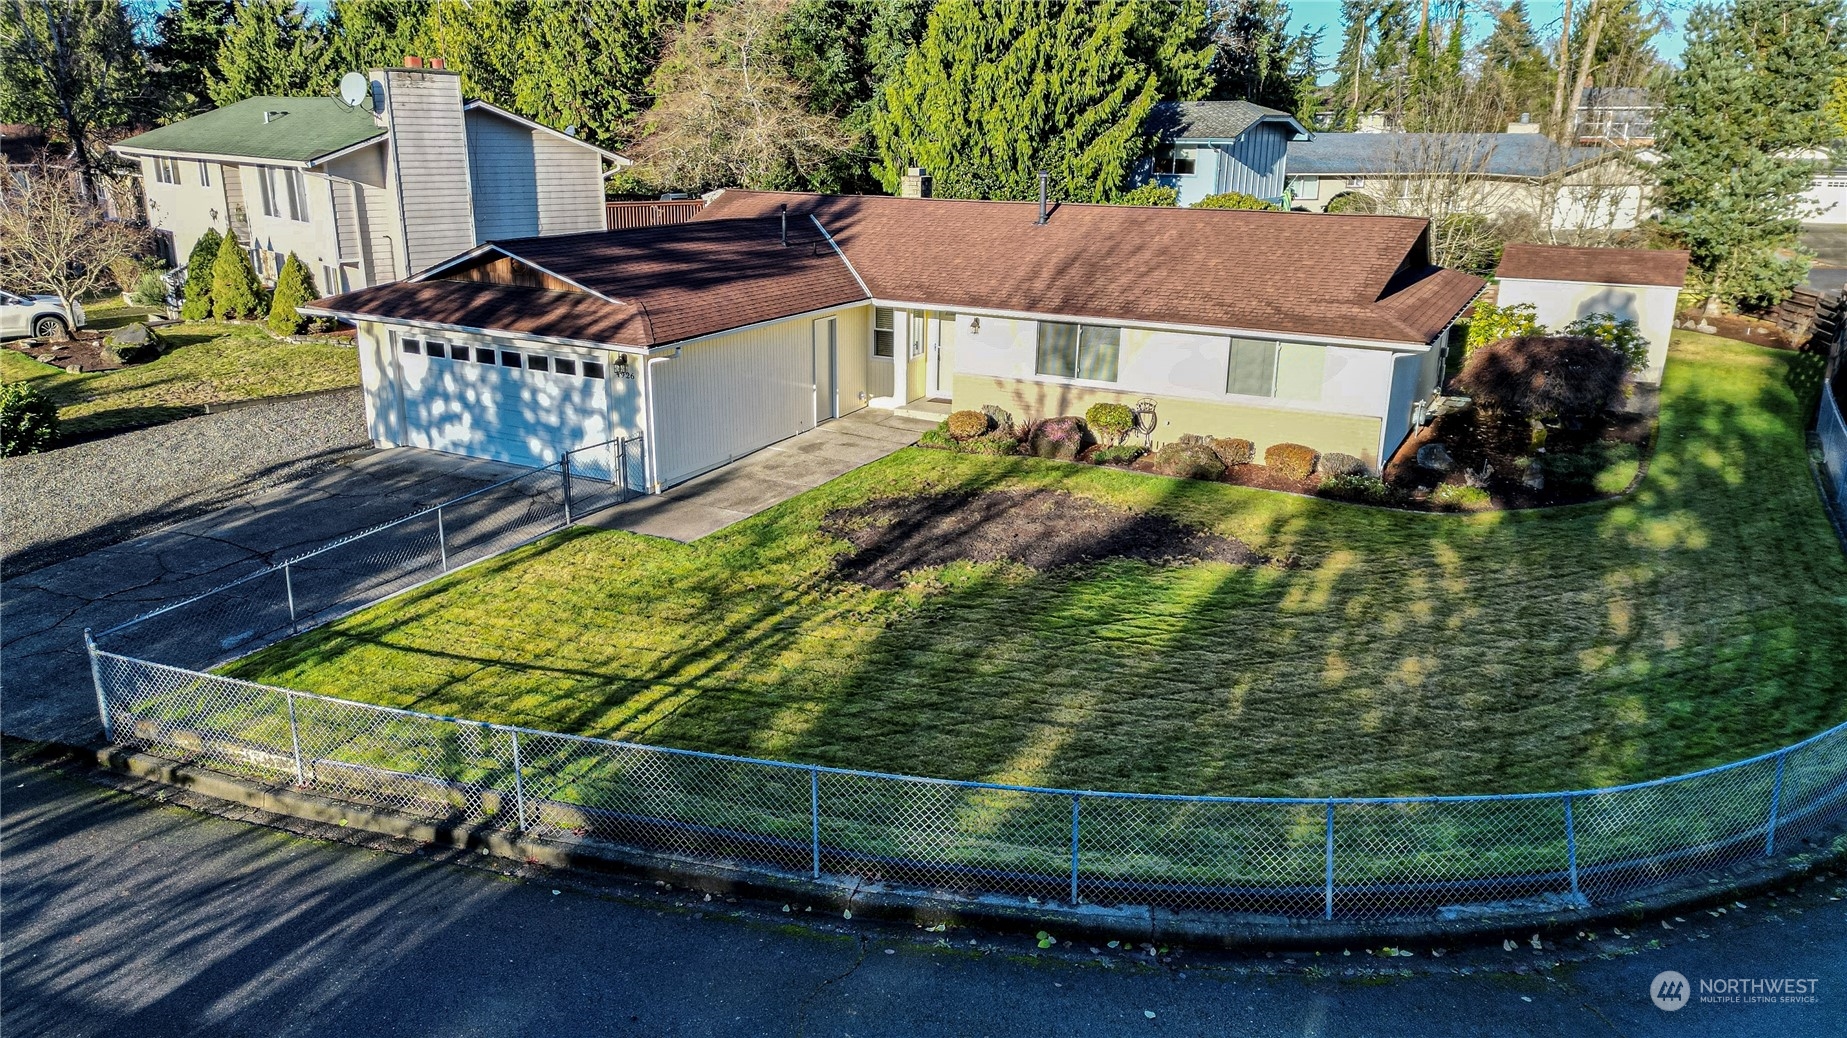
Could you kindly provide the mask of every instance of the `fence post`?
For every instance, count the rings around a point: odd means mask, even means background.
[[[440,572],[446,573],[448,568],[446,545],[446,536],[443,507],[439,505],[436,510],[436,515],[438,531]]]
[[[1568,794],[1563,797],[1567,844],[1568,867],[1571,896],[1580,902],[1586,901],[1581,894],[1575,835],[1575,826],[1572,796]]]
[[[100,716],[106,741],[114,742],[114,726],[100,674],[100,665],[90,628],[86,627],[83,632],[84,642],[90,666]]]
[[[297,611],[292,586],[292,571],[290,562],[285,562],[283,569],[285,581],[285,590],[292,629],[297,620]]]
[[[306,785],[304,767],[300,744],[295,695],[292,691],[285,691],[293,754],[296,785],[301,787]]]
[[[629,497],[629,490],[626,477],[627,465],[626,437],[617,439],[617,468],[619,492],[619,500],[627,501]]]
[[[1333,918],[1334,904],[1335,816],[1335,803],[1331,798],[1326,805],[1324,904],[1324,918],[1329,920]]]
[[[1070,904],[1075,908],[1079,903],[1079,826],[1081,795],[1073,793],[1071,808],[1071,827],[1070,850],[1071,867],[1070,872]]]
[[[1771,796],[1766,832],[1765,855],[1769,857],[1774,855],[1775,847],[1775,834],[1780,804],[1780,796],[1788,753],[1786,752],[1778,755]]]
[[[519,831],[524,834],[528,828],[523,786],[523,769],[518,732],[514,729],[507,729],[511,738],[515,785],[516,808]]]
[[[563,496],[564,524],[567,528],[573,522],[572,514],[570,458],[569,451],[561,454],[560,462]]]
[[[818,768],[810,768],[811,816],[811,858],[812,878],[819,880],[821,871],[818,796]]]

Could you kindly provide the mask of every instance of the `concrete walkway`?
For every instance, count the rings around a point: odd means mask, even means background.
[[[584,525],[650,535],[687,543],[740,521],[911,444],[935,423],[866,407],[744,457],[660,494],[637,499],[590,518]]]
[[[101,630],[158,607],[210,589],[271,563],[356,531],[400,517],[523,471],[517,468],[440,453],[402,448],[365,452],[273,490],[245,498],[185,522],[6,579],[0,586],[1,728],[12,736],[83,744],[101,733],[93,687],[82,644],[83,629]]]

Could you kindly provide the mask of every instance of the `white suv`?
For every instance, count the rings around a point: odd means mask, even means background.
[[[85,326],[86,318],[82,307],[77,304],[67,304],[63,298],[55,295],[20,296],[0,290],[0,339],[23,337],[50,338]]]

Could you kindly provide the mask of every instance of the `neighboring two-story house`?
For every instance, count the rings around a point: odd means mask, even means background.
[[[1160,142],[1152,158],[1143,161],[1138,180],[1177,189],[1179,206],[1190,206],[1211,195],[1237,191],[1279,204],[1285,199],[1287,153],[1291,143],[1310,140],[1311,134],[1290,114],[1243,101],[1165,102],[1154,107],[1147,128]]]
[[[338,97],[255,97],[115,143],[114,152],[140,165],[147,218],[176,265],[208,228],[234,233],[249,249],[260,277],[273,281],[288,253],[298,254],[324,291],[344,291],[399,280],[487,240],[600,230],[605,226],[603,184],[606,166],[627,164],[620,156],[484,102],[463,100],[457,73],[410,62],[405,67],[371,71],[365,98],[356,106]]]

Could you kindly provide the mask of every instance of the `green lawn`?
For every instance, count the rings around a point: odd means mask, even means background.
[[[160,423],[200,413],[205,405],[359,385],[358,359],[350,340],[330,338],[309,343],[289,343],[274,338],[261,325],[206,322],[183,322],[160,329],[175,348],[153,361],[107,372],[73,375],[9,349],[0,349],[0,382],[29,381],[59,406],[62,435],[82,435]],[[107,330],[147,311],[112,304],[86,306],[90,327]]]
[[[1557,790],[1671,774],[1768,750],[1847,718],[1847,569],[1805,462],[1802,427],[1818,384],[1817,359],[1678,333],[1665,387],[1659,450],[1641,487],[1628,499],[1540,512],[1464,515],[1406,514],[1075,465],[908,450],[689,546],[613,532],[571,531],[249,658],[231,668],[238,677],[433,712],[698,749],[957,778],[1123,790],[1228,794],[1365,795]],[[1111,563],[1048,575],[1000,565],[945,567],[898,591],[875,591],[831,577],[830,560],[848,546],[816,531],[826,510],[874,497],[948,486],[1051,486],[1205,525],[1301,563],[1294,569]]]

